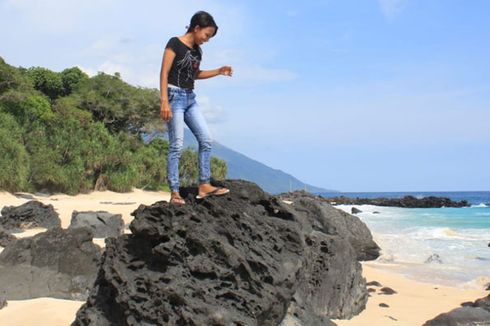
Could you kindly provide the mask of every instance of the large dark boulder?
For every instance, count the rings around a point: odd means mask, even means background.
[[[98,212],[88,211],[81,212],[73,211],[71,221],[69,228],[85,227],[89,227],[93,232],[96,238],[116,237],[123,234],[124,228],[124,222],[121,214],[112,214],[105,211],[96,211]]]
[[[301,227],[308,250],[304,250],[307,263],[300,274],[300,281],[292,303],[290,309],[293,314],[297,316],[307,325],[323,324],[327,322],[321,319],[311,320],[312,316],[326,316],[330,318],[341,319],[350,318],[363,310],[368,297],[365,281],[362,276],[359,261],[377,259],[380,249],[373,240],[370,232],[366,225],[357,218],[338,209],[305,193],[298,193],[290,207],[294,211],[294,215]]]
[[[466,303],[462,304],[462,307],[454,309],[450,312],[441,314],[431,320],[426,322],[423,326],[476,326],[474,325],[483,326],[490,326],[490,294],[486,297],[477,300],[473,303]]]
[[[324,200],[302,191],[298,191],[291,194],[283,194],[280,198],[284,200],[288,200],[293,202],[292,207],[296,210],[297,214],[304,216],[307,220],[303,225],[307,232],[314,230],[320,231],[327,234],[334,235],[344,238],[349,242],[355,251],[357,256],[357,260],[362,261],[376,260],[380,254],[380,248],[374,241],[370,231],[365,224],[358,218],[334,207]]]
[[[328,317],[347,318],[362,310],[367,300],[367,293],[360,265],[357,260],[359,248],[354,249],[348,235],[335,232],[328,233],[316,225],[328,225],[321,211],[309,211],[306,204],[299,208],[285,204],[278,197],[270,197],[254,184],[243,181],[230,181],[223,183],[232,190],[228,195],[195,201],[195,190],[183,190],[187,203],[184,207],[161,202],[148,206],[141,205],[133,214],[135,218],[130,226],[132,234],[108,239],[96,282],[87,301],[78,312],[74,325],[279,325],[288,313],[296,315],[303,323],[332,325]]]
[[[1,209],[0,226],[9,231],[19,231],[30,228],[41,227],[48,229],[57,228],[61,227],[61,221],[58,215],[55,211],[52,205],[46,205],[37,201],[30,201],[17,207],[13,206],[6,206]]]
[[[97,272],[97,265],[100,258],[100,247],[92,243],[93,234],[88,228],[81,228],[66,230],[59,228],[41,233],[29,238],[22,238],[5,248],[0,255],[0,295],[9,300],[20,300],[41,297],[49,297],[78,300],[87,298],[88,292],[95,280]]]

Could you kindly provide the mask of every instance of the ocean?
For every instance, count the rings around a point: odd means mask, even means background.
[[[356,214],[369,228],[373,234],[375,240],[382,249],[381,255],[373,264],[380,268],[392,270],[399,272],[410,278],[441,285],[479,287],[490,281],[490,191],[480,192],[405,192],[335,193],[325,193],[319,194],[325,197],[329,197],[341,195],[354,198],[374,198],[378,197],[399,198],[409,194],[419,198],[427,196],[447,197],[456,201],[467,200],[472,206],[463,208],[408,208],[386,207],[367,205],[340,205],[336,207],[350,213],[353,206],[360,209],[362,213]]]

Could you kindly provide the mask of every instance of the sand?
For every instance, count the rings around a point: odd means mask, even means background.
[[[376,281],[387,287],[394,289],[398,293],[391,295],[380,295],[378,289],[369,299],[366,310],[350,320],[334,320],[340,326],[382,326],[386,325],[411,326],[422,325],[425,321],[433,318],[439,314],[457,308],[462,302],[475,300],[489,294],[482,288],[463,288],[445,287],[432,284],[418,282],[396,273],[378,269],[373,263],[363,263],[363,275],[368,281]],[[59,214],[64,228],[69,227],[72,211],[101,210],[121,214],[126,224],[133,220],[130,214],[141,204],[149,205],[161,200],[169,200],[169,193],[161,192],[152,192],[136,189],[129,193],[116,193],[108,191],[72,196],[61,194],[48,197],[35,197],[35,199],[47,204],[51,204]],[[39,298],[28,300],[8,300],[8,306],[0,310],[0,326],[22,326],[26,325],[47,326],[69,326],[74,319],[76,312],[84,302],[47,298]],[[4,206],[18,206],[30,200],[20,199],[8,193],[0,192],[0,209]],[[45,230],[40,228],[15,235],[19,237],[31,236]],[[103,245],[104,239],[93,239],[96,244]],[[387,308],[379,307],[380,303],[388,304]]]
[[[483,285],[480,289],[468,288],[461,288],[442,286],[426,283],[418,282],[400,275],[375,268],[368,263],[363,263],[363,274],[367,282],[376,281],[382,284],[382,286],[391,288],[398,293],[391,295],[380,294],[379,287],[370,286],[367,288],[374,288],[377,292],[371,293],[365,310],[350,320],[334,320],[340,326],[364,326],[368,325],[377,326],[391,325],[404,326],[416,326],[421,325],[426,321],[432,319],[441,313],[446,312],[459,307],[462,302],[471,301],[484,297],[489,293],[484,290]],[[387,308],[378,306],[382,303],[388,304]]]

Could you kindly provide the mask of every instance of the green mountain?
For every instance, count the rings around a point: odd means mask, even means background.
[[[329,190],[307,184],[303,182],[291,175],[280,170],[272,168],[266,165],[229,148],[215,141],[213,145],[212,155],[217,157],[223,160],[227,163],[228,171],[227,177],[231,179],[243,179],[257,183],[261,188],[270,193],[275,194],[289,191],[300,190],[306,190],[313,193],[324,192],[337,192],[334,190]],[[194,137],[190,131],[186,129],[184,139],[185,146],[189,146],[193,148],[197,148],[197,144]]]

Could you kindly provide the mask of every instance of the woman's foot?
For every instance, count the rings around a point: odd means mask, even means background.
[[[229,193],[229,189],[222,187],[215,187],[208,183],[206,183],[199,185],[199,186],[197,199],[201,199],[210,196],[220,196]]]
[[[179,205],[183,205],[185,204],[185,200],[180,196],[179,192],[171,192],[170,203],[173,204]]]

